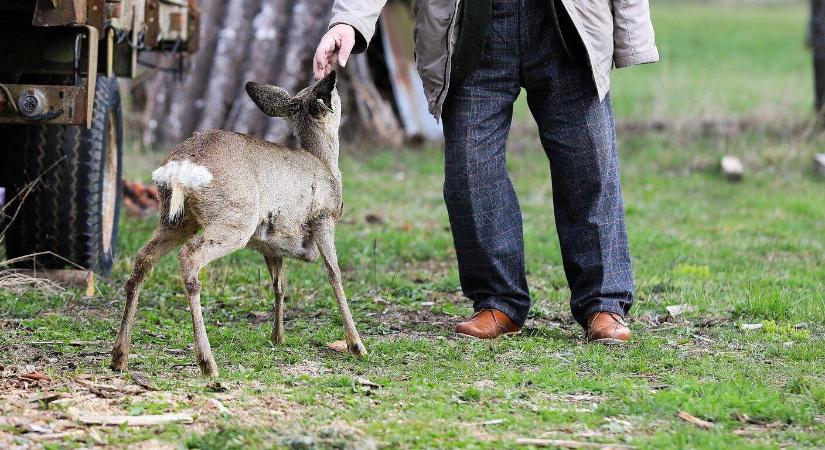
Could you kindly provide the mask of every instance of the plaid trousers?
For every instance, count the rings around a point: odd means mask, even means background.
[[[526,320],[531,302],[525,271],[521,210],[506,168],[505,146],[511,122],[513,106],[523,86],[526,91],[529,108],[539,128],[540,140],[550,163],[555,220],[566,276],[571,292],[570,306],[575,320],[585,327],[588,315],[601,310],[625,316],[632,305],[634,293],[632,271],[625,227],[614,120],[609,96],[600,102],[587,63],[573,61],[568,56],[545,8],[546,0],[492,0],[492,12],[479,65],[464,79],[450,86],[442,116],[445,139],[445,173],[444,196],[448,211],[457,255],[460,279],[464,295],[473,301],[475,310],[490,308],[502,311],[520,326]]]

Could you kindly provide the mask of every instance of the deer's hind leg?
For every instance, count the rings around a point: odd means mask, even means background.
[[[182,248],[179,256],[181,269],[193,323],[196,361],[205,376],[218,376],[218,371],[207,336],[200,303],[201,284],[198,277],[200,270],[212,261],[244,247],[252,233],[252,229],[246,234],[244,230],[232,229],[221,229],[205,227],[203,235],[192,237]]]
[[[112,369],[121,371],[126,369],[129,354],[131,337],[137,309],[140,290],[142,285],[152,268],[160,258],[168,253],[175,247],[182,244],[197,231],[185,226],[179,229],[168,228],[160,225],[151,238],[138,253],[132,273],[125,286],[126,301],[118,336],[113,346],[112,353],[112,360],[110,365]]]
[[[284,314],[284,301],[286,285],[284,265],[282,256],[265,256],[267,267],[270,274],[275,297],[273,327],[271,337],[272,342],[276,344],[282,344],[284,341],[284,326],[283,322]]]
[[[337,254],[334,241],[335,222],[330,218],[319,219],[315,226],[314,235],[319,251],[324,260],[330,282],[335,293],[344,322],[346,337],[348,348],[352,353],[358,356],[366,356],[367,352],[360,338],[350,311],[344,292],[340,270],[337,260]]]

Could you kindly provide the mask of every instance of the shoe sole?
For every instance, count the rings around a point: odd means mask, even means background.
[[[493,338],[483,338],[467,334],[456,332],[455,334],[460,337],[465,338],[481,340],[493,340],[506,336],[513,336],[521,334],[521,330],[507,333],[503,333],[500,335]]]
[[[588,343],[593,343],[606,345],[611,346],[619,346],[626,345],[628,342],[620,339],[610,338],[603,338],[601,339],[588,340]]]

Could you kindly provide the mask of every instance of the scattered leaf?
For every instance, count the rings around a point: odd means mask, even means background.
[[[694,311],[695,309],[693,305],[685,304],[680,304],[676,305],[670,305],[665,308],[670,316],[675,317],[687,313]]]
[[[43,373],[35,370],[27,373],[22,373],[24,374],[19,375],[20,378],[31,381],[51,381],[50,377]]]
[[[343,353],[349,353],[348,347],[346,341],[342,340],[338,340],[327,344],[327,347],[332,350],[336,352]]]

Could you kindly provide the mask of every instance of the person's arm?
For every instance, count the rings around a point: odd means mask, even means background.
[[[334,69],[336,63],[344,68],[351,53],[360,53],[366,50],[367,46],[375,31],[375,25],[386,0],[336,0],[333,5],[332,14],[328,32],[322,37],[316,50],[313,62],[314,75],[316,79],[321,79]]]
[[[614,64],[618,68],[634,65],[659,61],[658,49],[655,44],[655,35],[650,15],[648,0],[612,0],[614,17]]]

